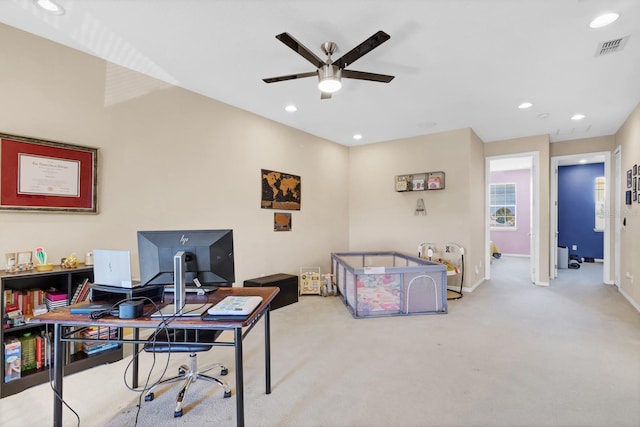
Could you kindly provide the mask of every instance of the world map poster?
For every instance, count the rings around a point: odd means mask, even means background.
[[[301,210],[301,181],[300,176],[285,173],[262,169],[261,171],[262,181],[262,193],[261,208],[268,209],[297,210]]]

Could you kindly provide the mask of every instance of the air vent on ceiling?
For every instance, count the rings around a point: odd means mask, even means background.
[[[557,129],[556,134],[556,136],[567,136],[572,135],[578,133],[586,133],[590,131],[591,125],[586,125],[586,126],[570,128],[562,129]]]
[[[595,55],[596,57],[621,51],[624,47],[629,38],[628,34],[627,36],[620,38],[603,42],[598,45]]]

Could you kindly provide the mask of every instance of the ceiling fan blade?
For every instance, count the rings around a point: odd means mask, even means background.
[[[365,80],[387,83],[394,79],[395,76],[379,74],[352,70],[342,70],[342,77],[347,78]]]
[[[391,38],[386,32],[379,31],[369,38],[334,62],[335,65],[342,69],[356,61],[358,59]]]
[[[275,36],[276,38],[313,64],[318,69],[326,63],[306,47],[286,32]]]
[[[332,93],[326,92],[321,92],[321,99],[331,99],[332,95]]]
[[[282,76],[269,78],[265,78],[262,80],[266,83],[271,83],[289,80],[304,78],[309,77],[316,76],[318,75],[317,71],[313,71],[313,72],[302,73]]]

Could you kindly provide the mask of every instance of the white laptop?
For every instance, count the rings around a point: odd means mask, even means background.
[[[130,252],[126,250],[93,249],[94,266],[94,284],[125,288],[131,288],[139,286],[140,282],[132,282],[131,271]]]

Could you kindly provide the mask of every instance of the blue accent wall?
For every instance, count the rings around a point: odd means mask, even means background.
[[[558,172],[558,245],[568,247],[569,253],[584,257],[603,259],[603,232],[594,232],[595,220],[595,177],[604,176],[604,163],[582,165],[560,166]],[[577,250],[572,250],[572,245],[577,245]]]

